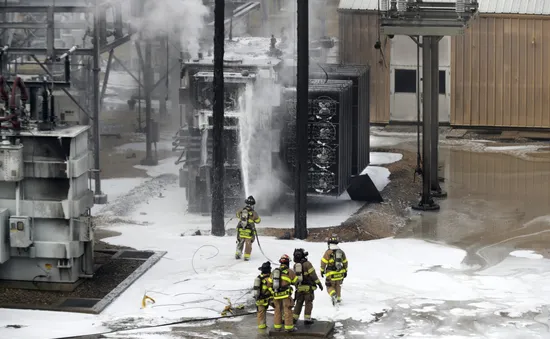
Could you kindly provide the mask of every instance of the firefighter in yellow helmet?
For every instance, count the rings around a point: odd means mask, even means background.
[[[239,223],[237,227],[237,246],[235,256],[236,259],[240,259],[244,248],[244,261],[249,261],[252,249],[252,243],[254,242],[256,233],[255,224],[262,222],[256,211],[254,211],[255,199],[250,195],[245,201],[246,206],[243,208],[237,211],[236,215],[239,220]]]
[[[312,264],[307,260],[308,252],[301,248],[299,248],[294,251],[293,257],[295,263],[294,266],[294,270],[298,278],[295,297],[294,316],[294,322],[296,323],[299,318],[303,305],[305,302],[304,319],[305,324],[312,324],[313,322],[311,315],[313,307],[314,293],[317,287],[322,291],[323,287],[318,277]]]
[[[266,321],[266,313],[272,300],[272,295],[269,287],[268,286],[268,280],[271,274],[271,265],[269,261],[263,263],[261,267],[257,268],[262,272],[259,276],[257,276],[254,282],[254,296],[256,301],[257,311],[257,322],[259,330],[263,330],[267,328]]]
[[[294,326],[292,309],[293,305],[292,295],[293,289],[292,285],[296,285],[298,279],[294,271],[289,268],[290,262],[289,256],[285,254],[279,259],[280,267],[274,269],[268,281],[268,285],[272,292],[275,312],[274,313],[274,330],[279,331],[283,329],[283,314],[284,316],[284,330],[287,332],[293,332],[297,330]]]
[[[321,277],[327,276],[325,283],[327,287],[327,291],[331,297],[333,305],[341,302],[341,286],[345,277],[347,277],[348,265],[348,261],[344,252],[338,247],[339,240],[338,235],[334,234],[327,239],[328,248],[325,252],[321,260]]]

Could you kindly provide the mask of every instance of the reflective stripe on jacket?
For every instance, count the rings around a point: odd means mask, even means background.
[[[260,274],[261,281],[261,285],[259,298],[256,301],[256,305],[259,306],[268,306],[271,299],[273,299],[272,292],[271,294],[271,289],[269,288],[268,283],[269,275],[267,274],[262,274],[261,276]]]
[[[302,262],[302,268],[303,272],[302,274],[303,278],[302,283],[298,286],[297,291],[306,293],[315,291],[317,288],[316,284],[320,284],[320,280],[319,280],[314,267],[309,261]]]
[[[245,228],[238,228],[239,235],[238,236],[242,239],[249,239],[253,238],[254,234],[254,233],[253,229],[247,227]]]
[[[347,273],[348,269],[348,261],[344,252],[340,249],[338,250],[342,251],[342,261],[343,267],[341,270],[337,270],[335,266],[335,261],[334,254],[335,250],[329,248],[324,254],[321,260],[321,271],[326,273],[327,280],[331,280],[335,281],[344,279],[344,273]]]
[[[273,289],[273,272],[267,280],[269,288],[275,300],[284,299],[290,297],[292,293],[292,286],[296,284],[298,279],[294,271],[290,269],[285,266],[281,265],[279,269],[281,274],[280,277],[280,284],[279,289],[276,293]]]

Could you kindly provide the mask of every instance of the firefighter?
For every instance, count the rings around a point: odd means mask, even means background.
[[[244,261],[249,261],[252,248],[252,243],[254,242],[256,233],[255,224],[262,222],[256,211],[254,211],[255,199],[250,195],[245,201],[246,206],[243,208],[237,211],[236,215],[239,219],[239,223],[237,227],[237,246],[235,258],[240,260],[242,253],[244,246]]]
[[[275,312],[274,313],[274,330],[279,331],[282,329],[283,317],[284,314],[284,330],[287,332],[293,332],[297,330],[294,326],[292,309],[293,303],[292,297],[293,285],[296,285],[298,279],[294,271],[289,268],[290,262],[289,256],[285,254],[279,259],[280,267],[274,269],[268,281],[268,284],[272,293]]]
[[[341,302],[341,286],[345,277],[347,277],[348,263],[345,253],[338,247],[339,240],[338,235],[334,234],[327,239],[328,248],[321,259],[321,277],[326,276],[325,285],[334,305]]]
[[[266,312],[269,306],[272,301],[272,295],[268,286],[268,280],[271,274],[271,265],[269,261],[264,263],[257,269],[261,271],[261,275],[257,276],[254,282],[254,296],[256,301],[257,311],[257,321],[259,330],[263,330],[267,328],[266,321]]]
[[[314,292],[318,286],[322,292],[323,287],[318,277],[312,264],[307,260],[308,252],[301,248],[299,248],[294,251],[293,257],[294,263],[294,271],[298,278],[297,283],[297,287],[295,295],[294,318],[294,323],[296,323],[299,318],[303,304],[305,303],[304,318],[305,324],[312,324],[313,322],[311,316],[314,298]]]

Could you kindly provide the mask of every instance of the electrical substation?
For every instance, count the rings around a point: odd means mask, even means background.
[[[107,197],[101,190],[99,154],[100,125],[99,117],[115,49],[129,42],[135,31],[122,20],[124,10],[130,10],[135,17],[142,14],[144,2],[134,2],[133,7],[123,7],[122,2],[56,1],[22,1],[0,4],[0,11],[2,16],[0,93],[4,106],[1,110],[0,156],[0,280],[4,282],[17,282],[18,287],[37,288],[52,290],[72,290],[85,278],[92,278],[97,268],[94,261],[94,229],[90,212],[93,205],[107,203]],[[101,87],[100,70],[100,55],[109,52],[109,59]],[[153,130],[150,114],[150,94],[149,90],[146,125],[149,131]],[[17,75],[20,69],[34,69],[30,75]],[[151,154],[152,133],[148,132],[148,155]],[[79,34],[83,44],[75,38]],[[145,66],[146,74],[151,63]]]
[[[380,0],[380,33],[389,36],[402,35],[409,36],[422,50],[422,77],[423,95],[421,99],[422,105],[422,166],[420,170],[422,175],[423,185],[422,195],[419,204],[411,207],[420,210],[438,210],[439,206],[432,197],[444,198],[447,194],[440,188],[438,171],[439,119],[439,42],[443,36],[462,35],[469,22],[478,12],[478,0],[456,0],[456,2],[424,2],[420,0]]]
[[[224,60],[225,105],[224,131],[225,177],[225,209],[231,212],[241,205],[244,198],[246,181],[252,186],[263,177],[271,177],[283,182],[291,192],[294,188],[297,143],[296,134],[296,64],[292,57],[273,45],[271,39],[255,37],[226,42],[226,51],[231,56]],[[339,196],[347,191],[353,200],[379,202],[383,199],[367,174],[362,172],[369,164],[369,97],[359,94],[368,92],[368,66],[322,64],[316,63],[311,66],[310,73],[308,105],[308,146],[307,191],[309,195]],[[181,98],[190,104],[193,113],[187,115],[186,123],[177,134],[174,141],[174,150],[180,153],[180,185],[186,188],[189,212],[209,214],[211,205],[212,166],[212,143],[213,65],[211,53],[204,51],[184,62]],[[265,206],[260,193],[258,206],[264,214],[270,214],[274,206]]]

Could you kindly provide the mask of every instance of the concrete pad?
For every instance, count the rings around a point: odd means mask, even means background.
[[[334,329],[335,324],[334,322],[320,321],[316,321],[310,325],[306,325],[303,321],[299,321],[296,325],[297,331],[293,332],[277,331],[271,329],[268,334],[269,337],[311,337],[328,338]]]
[[[99,301],[92,309],[92,313],[98,314],[104,309],[130,286],[134,282],[140,277],[163,257],[167,252],[156,252],[151,256],[131,274],[114,289],[108,294]]]
[[[57,311],[81,313],[98,314],[111,303],[133,283],[162,258],[166,252],[135,251],[131,250],[119,250],[110,260],[118,261],[125,260],[137,260],[143,262],[121,282],[107,294],[101,298],[66,297],[61,299],[56,303],[46,305],[36,304],[12,304],[0,302],[0,308],[24,309],[28,309],[50,311]],[[78,283],[81,284],[85,279],[80,279]],[[42,292],[47,294],[47,291]]]

